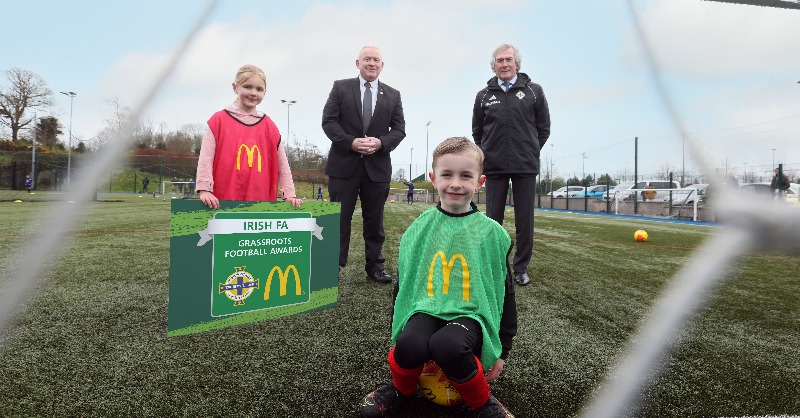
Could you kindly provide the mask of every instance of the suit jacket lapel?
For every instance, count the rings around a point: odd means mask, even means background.
[[[357,117],[361,121],[363,112],[361,94],[360,92],[359,79],[357,76],[352,82],[353,90],[353,95],[356,105],[358,112]]]
[[[384,90],[380,81],[378,81],[377,90],[376,104],[374,109],[373,110],[373,117],[378,114],[378,112],[381,108],[384,101]]]

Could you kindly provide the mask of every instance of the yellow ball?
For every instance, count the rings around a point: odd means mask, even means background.
[[[647,240],[648,238],[648,233],[644,230],[637,230],[634,234],[634,239],[637,241],[642,242]]]
[[[395,203],[395,201],[393,198],[391,201],[390,199],[390,203]]]
[[[424,366],[421,374],[418,380],[418,386],[421,393],[432,402],[445,406],[453,406],[462,404],[464,402],[461,396],[446,378],[437,364],[433,360],[429,360]]]

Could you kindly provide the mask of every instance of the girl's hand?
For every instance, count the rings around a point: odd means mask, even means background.
[[[212,209],[219,209],[219,201],[214,194],[208,191],[199,191],[200,199],[202,203]]]
[[[499,358],[492,367],[488,371],[487,382],[491,382],[497,379],[500,375],[502,371],[504,366],[505,360]]]
[[[287,198],[284,200],[288,202],[293,205],[292,206],[296,207],[300,207],[303,202],[302,203],[302,199],[296,198]]]

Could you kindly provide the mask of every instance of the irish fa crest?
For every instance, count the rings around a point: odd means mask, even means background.
[[[255,278],[245,270],[246,266],[239,267],[235,267],[235,272],[229,276],[227,278],[225,282],[219,284],[219,293],[225,293],[226,297],[234,302],[234,306],[239,306],[244,305],[244,301],[251,295],[254,290],[259,288],[259,280]]]

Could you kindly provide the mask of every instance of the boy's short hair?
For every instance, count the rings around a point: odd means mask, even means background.
[[[479,171],[482,173],[484,158],[483,152],[479,146],[465,137],[450,137],[442,142],[434,149],[433,153],[432,168],[435,168],[438,158],[443,155],[450,154],[460,154],[468,152],[473,152],[475,155],[478,163]]]

